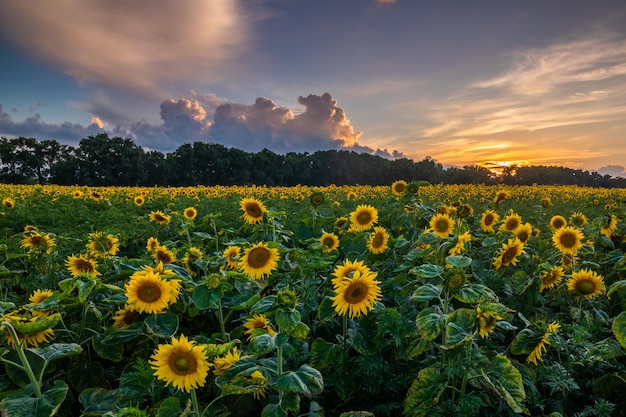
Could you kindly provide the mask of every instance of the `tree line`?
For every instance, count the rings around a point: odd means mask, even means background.
[[[391,160],[370,154],[344,150],[327,150],[314,152],[277,154],[267,149],[254,153],[213,143],[197,142],[185,144],[170,153],[145,150],[128,138],[110,137],[104,133],[82,139],[77,146],[64,145],[55,140],[40,140],[22,137],[0,140],[0,182],[16,184],[45,184],[99,186],[148,186],[245,185],[291,186],[300,184],[309,186],[342,185],[387,185],[399,179],[410,181],[424,180],[433,183],[455,184],[566,185],[574,185],[598,187],[626,187],[626,178],[617,178],[592,172],[561,167],[535,166],[507,167],[500,176],[483,167],[468,165],[461,168],[448,168],[428,157],[419,162],[406,158]]]

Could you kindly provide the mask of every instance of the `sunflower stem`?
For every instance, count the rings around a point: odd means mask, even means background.
[[[224,321],[223,310],[221,300],[221,298],[218,298],[217,302],[218,306],[218,316],[220,325],[220,329],[222,338],[223,341],[227,342],[227,334],[226,334]]]
[[[200,416],[197,397],[195,388],[192,388],[191,391],[192,411],[192,415],[194,415],[198,417],[200,417]]]
[[[0,323],[0,327],[5,327],[10,332],[11,336],[14,341],[18,355],[22,364],[22,368],[25,372],[30,382],[33,387],[35,395],[38,399],[42,397],[41,386],[38,380],[35,376],[31,366],[24,352],[23,345],[18,337],[17,333],[12,325],[9,322],[3,321]]]
[[[282,375],[283,371],[283,345],[282,345],[277,348],[277,376],[279,377]]]
[[[343,331],[343,338],[344,362],[344,375],[347,375],[348,361],[348,357],[347,336],[347,323],[348,319],[347,314],[344,314],[343,317],[342,329]]]

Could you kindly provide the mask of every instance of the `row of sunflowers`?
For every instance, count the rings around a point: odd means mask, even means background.
[[[387,187],[260,187],[112,188],[0,185],[0,314],[0,359],[6,372],[0,374],[0,412],[12,416],[248,416],[331,416],[450,415],[473,416],[607,416],[624,414],[626,326],[625,190],[576,187],[445,186],[399,180]]]

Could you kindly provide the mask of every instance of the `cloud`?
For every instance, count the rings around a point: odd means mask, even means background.
[[[39,58],[54,64],[80,82],[163,98],[166,90],[182,80],[193,80],[201,85],[218,80],[227,74],[231,60],[244,52],[249,35],[253,13],[246,15],[239,0],[194,0],[175,2],[168,0],[87,2],[80,0],[30,0],[1,2],[0,11],[0,31],[15,43]]]
[[[604,175],[609,175],[613,177],[625,177],[626,179],[626,169],[624,166],[618,165],[608,165],[598,169],[597,173]]]

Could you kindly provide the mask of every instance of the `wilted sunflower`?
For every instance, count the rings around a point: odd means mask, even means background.
[[[542,354],[546,351],[546,347],[550,342],[550,337],[556,333],[560,326],[557,322],[553,322],[548,324],[544,333],[541,339],[527,358],[527,363],[532,363],[536,366],[538,365],[538,361],[542,361]]]
[[[481,215],[480,225],[481,229],[486,233],[494,233],[494,226],[499,219],[499,215],[495,211],[491,210],[487,210]]]
[[[245,249],[244,255],[239,263],[239,268],[243,270],[245,274],[254,279],[263,279],[266,275],[270,275],[277,267],[279,256],[278,249],[269,247],[265,244],[260,242],[250,248]]]
[[[520,215],[514,212],[511,212],[507,215],[506,215],[501,226],[500,225],[500,230],[514,232],[520,227],[522,223],[522,219]]]
[[[340,265],[336,266],[332,274],[334,278],[333,277],[332,283],[335,288],[345,280],[349,279],[354,272],[359,271],[362,275],[366,275],[371,273],[370,268],[361,261],[357,260],[353,261],[347,259]]]
[[[113,322],[114,320],[113,326],[119,329],[124,329],[133,324],[135,320],[139,315],[140,313],[131,308],[126,304],[125,307],[117,310],[116,314],[113,317]]]
[[[125,286],[127,301],[127,308],[140,312],[151,314],[159,314],[168,307],[172,299],[172,287],[169,282],[161,278],[157,273],[151,272],[145,272],[143,273],[137,273],[132,275],[129,282]]]
[[[153,373],[158,379],[166,382],[166,386],[170,384],[179,390],[189,392],[193,389],[204,386],[210,366],[208,359],[203,346],[196,346],[194,341],[189,341],[187,337],[181,334],[179,338],[172,337],[171,344],[160,344],[151,357],[150,363],[155,372]]]
[[[350,213],[350,227],[355,231],[365,231],[371,229],[378,220],[378,211],[373,206],[369,205],[359,205],[354,211]]]
[[[119,239],[110,234],[106,234],[100,231],[97,231],[89,234],[89,241],[86,246],[90,257],[97,258],[103,258],[116,255],[119,249]]]
[[[533,229],[532,225],[528,222],[525,223],[525,224],[521,226],[514,232],[517,238],[525,245],[533,234]]]
[[[197,214],[197,210],[193,207],[188,207],[184,209],[183,214],[184,218],[188,220],[193,220],[196,218]]]
[[[374,254],[379,254],[385,252],[388,248],[389,235],[384,227],[376,226],[374,230],[369,236],[367,247],[368,251]]]
[[[487,338],[495,329],[496,323],[504,318],[495,304],[491,303],[486,303],[481,306],[477,306],[476,311],[477,318],[478,324],[478,328],[481,338]]]
[[[453,233],[454,225],[453,221],[447,214],[443,214],[439,213],[432,216],[432,217],[429,223],[431,231],[438,237],[445,238]]]
[[[377,273],[371,272],[363,274],[359,271],[355,271],[351,277],[346,279],[339,283],[335,290],[335,296],[331,298],[336,312],[340,315],[348,315],[351,319],[367,314],[368,310],[374,309],[376,302],[382,298],[382,294],[379,286],[380,282],[375,280]]]
[[[606,290],[604,282],[603,276],[599,275],[594,271],[588,269],[584,269],[576,272],[572,272],[571,277],[568,281],[567,285],[568,289],[575,297],[577,299],[583,298],[588,299],[604,294]]]
[[[249,335],[248,340],[252,339],[254,335],[255,330],[259,330],[262,329],[266,333],[272,336],[277,334],[269,322],[264,314],[254,314],[252,317],[248,318],[244,324],[244,328],[247,330],[243,333]]]
[[[215,368],[212,372],[216,375],[221,375],[236,362],[241,359],[247,356],[241,354],[235,346],[234,348],[225,355],[221,356],[215,358],[213,363]]]
[[[569,219],[569,222],[572,226],[577,227],[581,227],[585,225],[588,221],[587,217],[581,212],[575,212],[573,213],[572,213]]]
[[[567,225],[567,221],[564,216],[558,215],[554,215],[550,220],[550,225],[551,229],[555,231]]]
[[[541,278],[540,291],[541,293],[545,289],[550,289],[556,287],[562,280],[564,276],[564,269],[560,266],[553,266],[550,270],[541,272],[539,277]]]
[[[146,248],[149,252],[154,252],[160,245],[159,241],[155,238],[154,237],[150,237],[149,239],[148,237]]]
[[[563,227],[555,231],[552,237],[553,243],[558,250],[565,255],[574,255],[582,246],[582,241],[584,237],[583,232],[571,226]]]
[[[152,256],[155,261],[160,262],[164,264],[170,264],[176,261],[176,255],[169,249],[163,245],[159,245],[155,250]]]
[[[159,211],[154,211],[149,214],[150,221],[154,222],[161,225],[165,225],[169,224],[171,220],[170,216],[164,214],[163,212]]]
[[[263,214],[266,210],[266,208],[262,202],[254,198],[244,198],[241,202],[241,210],[244,212],[242,216],[248,224],[253,224],[260,223],[263,219]]]
[[[31,232],[25,235],[21,242],[21,247],[29,247],[29,253],[37,252],[42,253],[49,255],[51,254],[56,243],[54,239],[48,234],[43,235],[38,232]]]
[[[226,248],[221,256],[224,258],[226,265],[225,265],[227,269],[234,270],[238,269],[240,260],[241,250],[239,246],[232,245]]]
[[[403,180],[400,180],[393,182],[391,186],[392,193],[397,196],[402,196],[405,192],[407,186],[407,182]]]
[[[321,246],[326,246],[326,250],[325,248],[324,251],[325,253],[329,253],[333,251],[338,248],[339,244],[339,240],[338,236],[333,233],[324,233],[321,237],[319,241]]]
[[[14,339],[10,332],[7,331],[7,343],[17,349],[17,342],[25,348],[32,346],[36,348],[42,343],[48,343],[54,336],[54,332],[53,327],[57,325],[61,320],[61,316],[58,312],[51,315],[32,315],[30,311],[22,309],[4,314],[3,320],[12,325],[18,337],[18,342]]]
[[[524,246],[522,242],[516,237],[508,240],[508,242],[502,245],[493,261],[493,265],[497,270],[503,266],[516,265],[519,259],[517,258],[524,253]]]
[[[97,266],[97,262],[93,259],[87,257],[83,255],[78,256],[72,255],[67,258],[65,263],[68,270],[73,277],[77,277],[82,274],[90,274],[99,276],[102,274],[96,270]]]

